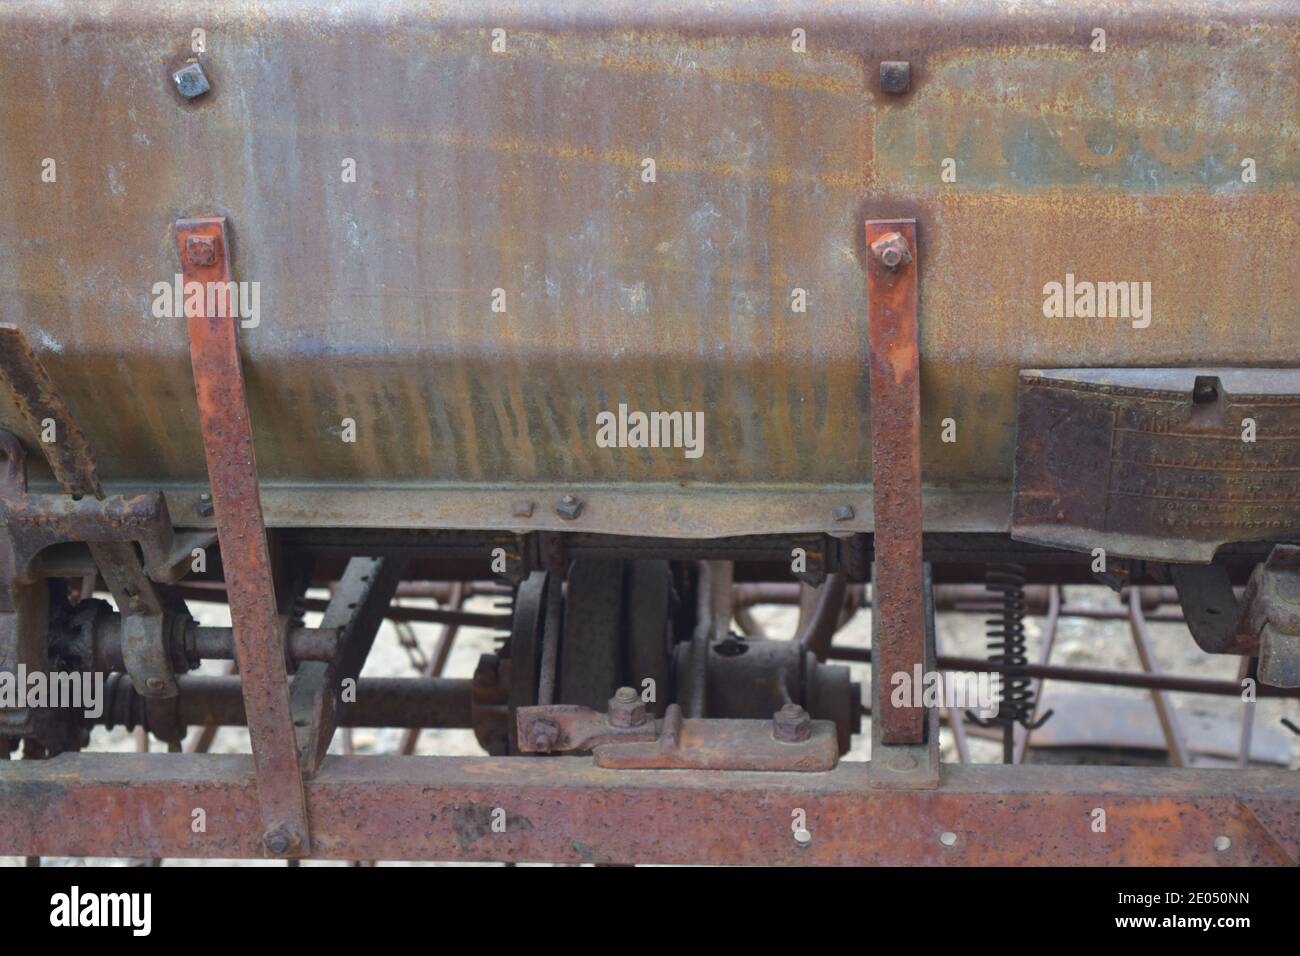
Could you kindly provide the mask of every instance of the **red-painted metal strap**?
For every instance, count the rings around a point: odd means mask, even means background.
[[[919,344],[917,314],[917,253],[915,220],[873,220],[866,223],[867,283],[870,336],[870,380],[875,560],[873,583],[873,614],[878,615],[873,662],[881,688],[881,713],[872,717],[882,722],[882,741],[887,744],[916,744],[925,741],[924,708],[889,704],[890,677],[900,672],[912,676],[914,667],[923,664],[925,631],[920,444]]]
[[[278,614],[260,496],[249,413],[237,342],[238,314],[213,315],[208,312],[232,312],[217,306],[233,298],[207,295],[209,284],[232,281],[225,217],[180,220],[176,227],[176,241],[187,291],[197,282],[205,290],[201,306],[186,296],[190,348],[215,517],[232,618],[236,653],[242,681],[266,847],[277,856],[307,855],[309,840],[305,796],[291,714],[283,644],[283,626]]]

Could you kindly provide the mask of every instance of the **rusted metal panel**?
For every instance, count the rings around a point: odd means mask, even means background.
[[[824,774],[721,773],[710,771],[608,770],[581,758],[450,758],[393,756],[329,757],[307,787],[313,810],[314,855],[337,859],[507,860],[605,863],[1043,865],[1294,865],[1300,853],[1300,778],[1286,771],[1139,768],[945,765],[942,790],[917,792],[868,789],[866,764],[844,763]],[[66,754],[55,759],[0,764],[0,848],[9,854],[237,857],[261,854],[261,836],[252,762],[245,756],[171,754]],[[792,810],[804,809],[811,841],[801,848],[792,837]],[[194,834],[191,811],[197,805],[222,824]],[[1106,808],[1107,832],[1094,833],[1092,811]],[[506,831],[494,832],[493,809],[505,809]],[[953,846],[941,843],[943,833],[956,834]],[[1227,850],[1214,848],[1219,836],[1228,837]]]
[[[299,855],[310,850],[305,799],[291,711],[284,652],[285,621],[278,614],[266,534],[259,497],[258,475],[234,316],[210,313],[206,299],[187,315],[193,371],[225,579],[234,630],[236,656],[242,678],[250,742],[258,770],[258,791],[267,850],[276,855]],[[185,280],[204,288],[231,281],[230,253],[224,217],[181,220],[176,224],[175,243]]]
[[[17,173],[0,184],[0,313],[27,330],[113,479],[198,484],[205,477],[197,410],[180,399],[190,387],[183,322],[153,314],[154,284],[173,280],[174,256],[156,226],[184,210],[220,208],[239,224],[241,279],[261,283],[261,321],[243,337],[270,522],[512,527],[510,505],[539,488],[538,527],[562,527],[549,505],[563,493],[591,491],[581,529],[694,535],[831,528],[833,507],[862,497],[870,467],[862,223],[869,214],[926,221],[928,291],[921,308],[927,527],[970,519],[962,497],[984,485],[1005,494],[1012,472],[1016,377],[1019,368],[1287,364],[1300,356],[1299,163],[1291,135],[1300,80],[1300,16],[1291,0],[1107,0],[1010,8],[996,0],[729,2],[534,0],[432,5],[406,0],[340,6],[323,0],[189,4],[33,0],[0,8],[0,163]],[[704,457],[595,447],[594,415],[625,401],[634,409],[706,409]],[[1152,282],[1152,323],[1045,318],[1042,287],[1069,272],[1084,279]],[[208,94],[184,101],[171,79],[197,25],[207,29]],[[879,90],[883,60],[910,62],[908,92]],[[981,512],[979,530],[1004,530],[1006,510]],[[87,228],[113,222],[113,242],[87,243]],[[341,418],[357,420],[357,444],[338,440]],[[957,419],[960,440],[944,445],[939,421]],[[866,506],[837,531],[871,527]],[[1109,31],[1105,54],[1088,48],[1096,27]],[[808,312],[790,310],[793,288],[808,291]],[[340,180],[343,158],[357,160],[357,183]],[[57,160],[57,182],[41,182],[42,159]],[[641,182],[642,159],[657,160],[657,182]],[[791,50],[793,27],[807,30],[806,52]],[[507,312],[490,311],[494,288],[506,290]],[[1240,179],[1245,158],[1257,163],[1257,182]],[[492,29],[505,30],[505,51],[491,52]],[[15,411],[0,401],[0,424],[15,426]],[[955,182],[941,179],[943,159],[954,159]]]
[[[916,223],[911,220],[874,220],[866,222],[866,240],[869,251],[867,281],[869,310],[872,429],[876,558],[872,574],[873,598],[879,617],[873,616],[873,652],[875,656],[874,680],[884,689],[894,674],[912,674],[914,668],[923,666],[926,619],[922,543],[921,446],[921,400],[917,311],[919,260]],[[925,713],[922,708],[886,706],[883,692],[876,718],[882,725],[884,744],[921,744],[925,738]]]
[[[1300,533],[1300,369],[1132,369],[1033,370],[1022,373],[1012,534],[1016,539],[1086,551],[1103,547],[1108,555],[1195,563],[1209,561],[1221,543],[1287,539]]]

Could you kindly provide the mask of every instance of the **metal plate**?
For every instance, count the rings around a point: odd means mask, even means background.
[[[720,773],[716,771],[604,769],[583,758],[461,758],[381,755],[328,758],[307,787],[313,811],[313,856],[338,859],[507,860],[565,862],[841,865],[1290,865],[1300,858],[1300,777],[1281,770],[1179,770],[1154,767],[944,765],[944,789],[918,792],[870,789],[865,763],[843,763],[826,773]],[[0,778],[0,844],[8,853],[51,856],[246,857],[262,852],[252,762],[246,755],[86,754],[11,763]],[[812,842],[800,847],[791,836],[792,810],[804,809]],[[198,804],[224,825],[193,833],[190,812]],[[1092,812],[1099,806],[1107,811],[1106,833],[1092,830]],[[506,810],[506,832],[493,830],[494,808]],[[952,847],[940,842],[945,831],[958,836]],[[1231,843],[1225,852],[1214,849],[1220,835]]]
[[[1300,369],[1065,369],[1024,371],[1021,376],[1012,536],[1019,540],[1086,551],[1104,547],[1106,555],[1192,563],[1209,562],[1218,546],[1227,542],[1283,540],[1300,534]],[[1242,440],[1247,418],[1255,423],[1254,441]],[[1198,382],[1214,391],[1201,393],[1202,402],[1193,397]]]
[[[927,529],[960,519],[967,491],[1010,488],[1017,370],[1048,365],[1286,364],[1300,358],[1297,156],[1289,136],[1300,82],[1300,16],[1293,1],[1109,0],[1009,8],[997,0],[681,4],[679,0],[493,0],[470,4],[215,1],[206,4],[32,1],[0,8],[0,165],[16,172],[0,182],[0,314],[24,327],[96,450],[104,481],[201,482],[205,474],[183,320],[153,316],[153,286],[176,275],[167,228],[178,214],[222,210],[236,227],[238,279],[260,282],[260,325],[240,331],[269,523],[511,527],[511,501],[535,496],[539,524],[550,521],[551,492],[593,491],[581,530],[693,536],[832,528],[833,496],[809,498],[815,488],[864,493],[870,465],[863,223],[867,218],[916,217],[927,240],[921,327]],[[1042,286],[1071,272],[1084,279],[1150,279],[1156,304],[1152,326],[1044,319]],[[703,457],[594,446],[594,415],[625,401],[634,408],[706,410]],[[209,94],[186,103],[169,77],[197,26],[206,29]],[[911,91],[894,97],[878,90],[880,60],[909,60]],[[1005,530],[1006,509],[980,512],[977,530]],[[855,519],[836,531],[870,528],[872,508],[861,496]],[[1095,26],[1109,30],[1106,54],[1088,50]],[[57,183],[40,182],[42,158],[58,161]],[[342,418],[357,420],[357,443],[338,439]],[[942,418],[958,420],[958,442],[941,442]],[[1241,158],[1258,163],[1257,183],[1240,182]],[[791,311],[792,288],[808,291],[808,312]],[[657,182],[639,180],[644,157],[657,159]],[[341,182],[342,159],[357,160],[357,183]],[[489,311],[496,287],[507,290],[507,313]],[[790,49],[794,26],[807,30],[807,52]],[[506,30],[506,51],[491,52],[492,28]],[[943,158],[956,160],[957,182],[940,179]],[[111,242],[85,238],[112,222]],[[0,398],[0,425],[17,423]]]

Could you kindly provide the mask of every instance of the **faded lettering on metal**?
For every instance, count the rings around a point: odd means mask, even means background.
[[[1230,542],[1278,540],[1300,533],[1300,370],[1240,369],[1076,369],[1021,373],[1012,532],[1016,539],[1086,551],[1104,547],[1108,555],[1189,562],[1208,562],[1220,545]]]

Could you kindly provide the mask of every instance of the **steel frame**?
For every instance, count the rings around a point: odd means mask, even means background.
[[[538,758],[359,757],[323,755],[340,717],[335,696],[340,678],[355,675],[401,575],[399,563],[358,558],[326,616],[347,634],[347,654],[334,665],[309,668],[291,698],[284,660],[285,624],[276,607],[234,316],[189,315],[193,363],[253,755],[65,753],[49,759],[6,763],[0,782],[0,850],[29,856],[290,857],[627,863],[1125,865],[1191,864],[1296,865],[1300,860],[1300,775],[1277,771],[938,764],[937,713],[920,709],[877,709],[876,763],[843,763],[823,773],[624,769],[599,766],[592,757]],[[930,577],[922,561],[916,306],[917,244],[913,221],[869,222],[871,312],[877,547],[890,560],[877,563],[876,702],[883,673],[934,663]],[[177,245],[187,281],[229,282],[231,272],[223,218],[178,222]],[[901,241],[908,254],[898,267],[876,253],[880,243]]]
[[[315,857],[337,859],[753,864],[1156,865],[1295,865],[1300,857],[1300,774],[1260,770],[1198,770],[1028,765],[944,765],[939,790],[878,790],[868,787],[868,764],[850,762],[820,774],[602,769],[586,758],[465,758],[386,755],[374,757],[330,756],[306,785]],[[39,855],[231,858],[264,854],[254,765],[248,756],[83,753],[9,764],[0,787],[0,845],[6,852]],[[802,809],[812,839],[805,847],[794,840],[791,821]],[[504,810],[505,832],[493,830],[494,810]],[[204,810],[205,832],[194,832],[197,809]]]

